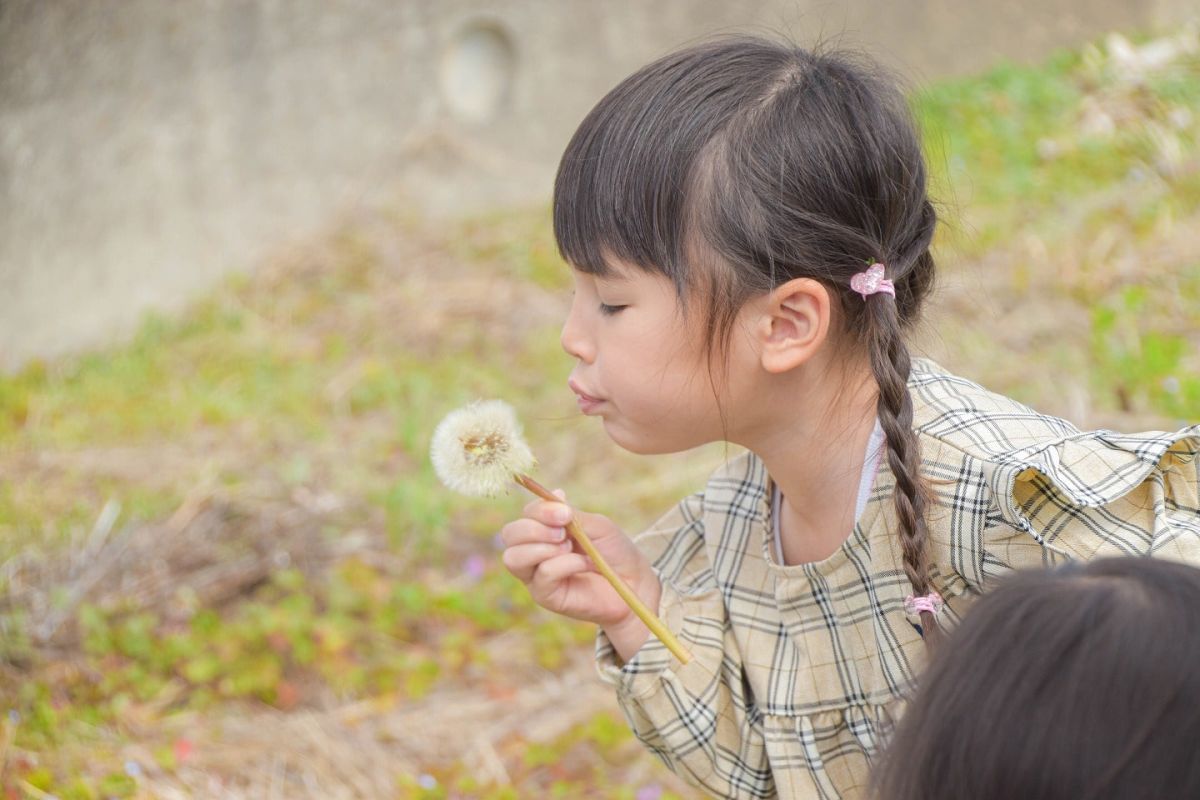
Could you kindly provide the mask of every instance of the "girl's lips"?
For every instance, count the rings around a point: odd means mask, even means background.
[[[588,401],[592,403],[597,403],[602,401],[601,399],[589,395],[582,391],[576,383],[571,379],[568,384],[572,391],[577,394],[580,401]]]
[[[591,398],[582,395],[578,397],[577,403],[580,409],[585,414],[589,413],[605,401]]]
[[[582,391],[578,384],[572,379],[568,381],[569,388],[577,395],[578,406],[585,415],[589,413],[604,402],[602,399],[596,398],[589,395]]]

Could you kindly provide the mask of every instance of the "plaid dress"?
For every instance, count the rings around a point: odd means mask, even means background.
[[[925,646],[902,605],[911,588],[903,569],[892,497],[896,480],[884,458],[867,503],[852,533],[838,551],[820,562],[783,566],[772,557],[772,481],[758,457],[748,450],[713,472],[703,491],[687,496],[636,539],[663,583],[659,615],[693,657],[681,666],[654,636],[624,665],[602,630],[596,638],[596,667],[601,680],[614,686],[620,706],[637,738],[677,774],[714,796],[736,798],[861,798],[867,787],[869,758],[895,724],[911,681],[924,664]],[[929,513],[931,569],[935,589],[945,598],[944,624],[952,627],[988,580],[1015,569],[1108,555],[1139,554],[1200,563],[1200,424],[1172,432],[1121,434],[1106,430],[1086,431],[949,373],[930,359],[914,358],[909,383],[925,473],[938,495]]]

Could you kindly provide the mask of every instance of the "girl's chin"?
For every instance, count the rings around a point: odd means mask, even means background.
[[[645,455],[653,453],[653,448],[648,447],[649,443],[645,438],[632,434],[613,418],[607,415],[602,415],[602,420],[605,431],[612,441],[621,448],[632,453]]]
[[[604,418],[604,424],[605,430],[611,440],[622,449],[637,455],[667,455],[686,451],[696,446],[695,444],[680,442],[671,442],[630,433],[608,418]]]

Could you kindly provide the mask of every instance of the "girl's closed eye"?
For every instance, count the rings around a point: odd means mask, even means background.
[[[602,314],[609,316],[614,315],[627,306],[621,305],[609,305],[604,303],[600,303],[599,308]]]

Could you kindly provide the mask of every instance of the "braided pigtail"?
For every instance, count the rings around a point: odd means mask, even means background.
[[[929,486],[920,473],[920,442],[912,426],[912,397],[908,391],[908,374],[911,362],[904,336],[901,313],[907,299],[904,287],[897,285],[895,298],[882,293],[864,297],[871,370],[880,389],[876,410],[887,441],[888,464],[897,481],[894,496],[896,515],[900,520],[900,541],[904,558],[904,572],[912,586],[914,598],[920,599],[934,593],[929,573],[929,529],[924,518],[933,498]],[[938,637],[937,621],[929,603],[917,602],[925,644],[934,645]],[[914,272],[923,273],[926,259],[933,261],[927,252],[919,258]]]

